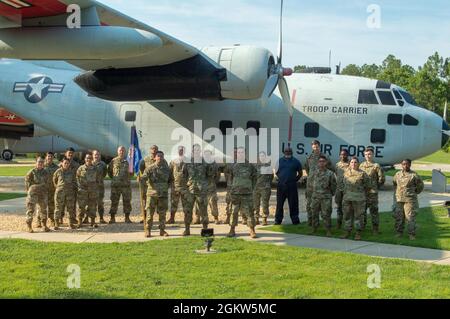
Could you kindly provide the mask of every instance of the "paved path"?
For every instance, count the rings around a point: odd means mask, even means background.
[[[259,238],[255,240],[249,239],[247,227],[240,225],[237,229],[238,238],[254,242],[270,244],[281,246],[289,246],[346,252],[370,256],[389,258],[398,258],[450,266],[450,251],[446,251],[369,242],[358,242],[350,240],[342,240],[329,238],[280,233],[267,231],[257,230]],[[120,233],[115,233],[105,232],[106,226],[102,227],[96,231],[86,229],[77,232],[71,231],[52,232],[48,233],[39,232],[32,234],[22,232],[0,231],[0,239],[24,239],[48,242],[85,243],[112,243],[135,242],[144,242],[154,240],[163,240],[159,236],[149,239],[144,238],[143,231],[138,230],[143,226],[135,225],[135,231]],[[177,226],[168,227],[168,232],[172,235],[167,240],[175,238],[182,238],[181,234],[184,228]],[[216,237],[225,237],[230,227],[224,225],[214,226]],[[193,235],[200,236],[200,226],[194,226],[192,232]],[[156,228],[153,232],[154,235],[160,235]]]

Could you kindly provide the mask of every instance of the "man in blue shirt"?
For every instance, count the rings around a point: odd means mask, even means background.
[[[300,224],[299,215],[299,206],[297,182],[299,181],[303,174],[302,165],[297,159],[293,157],[293,152],[291,148],[286,148],[284,152],[284,157],[279,160],[278,167],[276,173],[278,178],[277,195],[277,203],[275,220],[275,224],[279,226],[282,222],[284,217],[284,204],[287,198],[288,200],[291,220],[294,225]]]

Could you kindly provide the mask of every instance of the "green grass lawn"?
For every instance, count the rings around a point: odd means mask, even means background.
[[[18,240],[0,240],[0,298],[169,298],[178,299],[195,298],[344,298],[450,298],[450,287],[448,283],[450,267],[408,261],[378,258],[358,255],[292,247],[276,247],[271,245],[247,242],[239,239],[218,239],[213,246],[220,252],[212,255],[195,254],[194,250],[202,248],[202,239],[191,238],[139,243],[113,244],[66,244],[46,243]],[[67,289],[68,274],[67,270],[69,264],[79,265],[81,270],[81,289]],[[381,289],[368,289],[367,284],[368,276],[367,267],[376,263],[381,269]]]
[[[26,197],[27,195],[23,193],[0,193],[0,201],[3,201],[13,199]]]
[[[5,166],[0,166],[0,176],[7,177],[23,177],[35,166],[17,166],[13,167]]]
[[[417,174],[421,177],[423,181],[430,182],[432,181],[432,172],[430,171],[416,171]],[[399,170],[392,169],[386,172],[385,171],[386,176],[391,176],[393,177]],[[450,183],[450,172],[443,173],[446,175],[448,183]]]
[[[391,213],[384,213],[380,214],[380,230],[382,234],[377,236],[371,234],[370,216],[369,218],[368,227],[362,236],[363,240],[367,241],[385,243],[409,246],[437,249],[450,250],[450,221],[447,210],[445,207],[421,208],[417,217],[418,228],[416,241],[410,241],[407,235],[402,238],[395,238],[394,224],[394,220]],[[305,223],[298,226],[289,225],[273,226],[266,227],[264,229],[273,231],[298,234],[309,234],[311,230]],[[346,232],[333,229],[333,237],[339,238]],[[318,232],[317,236],[325,236],[325,230],[321,227]],[[337,224],[333,219],[333,225]]]
[[[450,164],[450,153],[445,153],[445,152],[441,150],[437,152],[424,158],[417,160],[418,162],[435,163],[446,164]]]

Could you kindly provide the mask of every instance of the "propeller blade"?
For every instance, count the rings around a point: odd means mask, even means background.
[[[443,131],[443,134],[447,134],[445,135],[450,136],[450,131]]]
[[[287,83],[285,79],[286,78],[281,78],[278,84],[282,99],[283,99],[283,102],[291,117],[294,113],[294,108],[291,101],[289,90]]]
[[[275,74],[270,76],[266,83],[266,86],[262,95],[262,101],[263,107],[266,107],[268,101],[277,87],[278,86],[279,76]]]
[[[280,66],[282,64],[283,52],[283,12],[284,2],[285,1],[281,0],[280,23],[279,34],[279,38],[277,62]]]

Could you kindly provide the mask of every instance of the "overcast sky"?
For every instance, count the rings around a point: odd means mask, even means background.
[[[329,50],[333,51],[332,66],[336,65],[341,61],[344,66],[351,63],[380,63],[389,54],[394,54],[404,62],[415,67],[423,64],[430,55],[437,51],[443,56],[450,57],[450,0],[285,0],[284,41],[284,65],[292,67],[299,64],[314,66],[328,66]],[[199,48],[210,45],[218,45],[245,44],[266,47],[276,54],[278,38],[279,0],[99,0],[118,10]],[[368,8],[372,3],[380,7],[380,28],[368,28],[368,17],[376,17],[377,13],[369,13]]]

